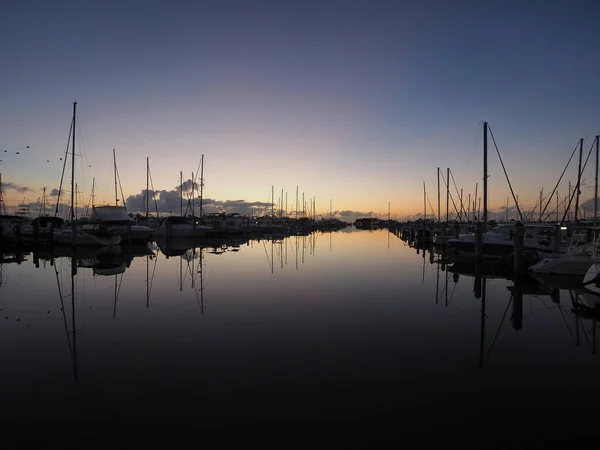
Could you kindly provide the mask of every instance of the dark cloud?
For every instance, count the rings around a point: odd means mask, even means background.
[[[590,198],[590,199],[583,201],[585,202],[580,203],[580,207],[582,214],[584,209],[587,217],[588,214],[593,217],[593,215],[595,207],[594,202],[595,204],[594,198]],[[598,208],[600,211],[600,197],[598,200]],[[574,202],[573,200],[573,204],[574,206]]]
[[[15,190],[20,193],[26,193],[24,192],[32,191],[32,189],[27,186],[19,186],[13,183],[9,182],[4,182],[6,183],[2,183],[2,187],[7,190]]]
[[[183,213],[191,213],[191,202],[185,192],[186,187],[191,191],[191,179],[188,184],[184,184],[184,197],[181,203],[179,185],[170,190],[148,190],[148,205],[151,213],[158,211],[162,214],[167,213],[179,214],[183,202]],[[220,200],[209,198],[203,198],[202,209],[205,214],[225,212],[230,213],[237,213],[243,215],[262,215],[271,213],[271,203],[259,201],[249,201],[241,199],[229,200]],[[126,201],[128,211],[135,213],[145,213],[147,192],[144,188],[139,194],[129,196]],[[347,210],[333,212],[331,216],[349,222],[361,217],[372,217],[374,212],[360,212]],[[194,213],[198,214],[200,202],[198,196],[195,191]],[[279,216],[282,211],[275,206],[274,213]],[[290,210],[289,215],[294,218],[296,212]],[[322,215],[328,219],[329,214]]]
[[[59,189],[53,188],[48,195],[51,197],[57,197],[59,194]]]
[[[193,183],[191,179],[187,179],[189,180],[184,181],[181,186],[178,186],[174,189],[179,192],[179,189],[181,189],[183,193],[187,192],[191,192],[193,187],[194,191],[198,191],[199,189],[199,184],[195,182],[194,181]]]

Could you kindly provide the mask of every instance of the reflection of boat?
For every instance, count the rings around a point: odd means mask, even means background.
[[[600,319],[600,294],[593,293],[589,292],[585,293],[585,292],[578,295],[572,296],[574,312],[580,316],[596,320]]]
[[[80,247],[74,248],[69,245],[53,245],[50,249],[33,253],[35,257],[44,260],[51,260],[56,258],[65,257],[81,259],[82,258],[93,258],[105,255],[117,255],[121,253],[122,247],[118,245],[97,247]]]
[[[530,273],[529,275],[550,288],[557,289],[562,289],[567,290],[578,289],[582,287],[583,281],[583,276],[559,275],[554,275],[535,273]]]
[[[236,238],[232,239],[220,238],[203,238],[203,239],[188,237],[174,237],[169,239],[163,238],[156,239],[156,243],[161,252],[166,256],[179,256],[183,255],[189,250],[193,248],[201,248],[212,249],[220,252],[231,251],[238,248],[250,240],[246,238]]]
[[[78,267],[93,269],[93,275],[107,276],[121,274],[128,268],[135,257],[139,257],[153,255],[153,252],[146,246],[139,245],[137,246],[117,246],[113,253],[105,252],[98,252],[93,255],[89,255],[83,258],[77,253],[78,260],[77,261]]]

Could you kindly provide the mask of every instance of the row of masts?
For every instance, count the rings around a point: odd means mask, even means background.
[[[180,215],[187,214],[189,208],[191,215],[195,217],[195,191],[197,185],[199,192],[199,216],[203,215],[204,162],[204,155],[202,155],[197,172],[191,172],[191,193],[188,197],[188,203],[184,212],[183,179],[183,171],[180,171]],[[73,102],[73,115],[70,133],[71,147],[71,201],[69,214],[74,230],[76,218],[77,186],[75,182],[75,174],[76,110],[77,102]],[[115,149],[113,147],[113,162],[114,184],[115,206],[119,206],[120,201],[127,211],[126,203],[123,199],[124,197],[117,166]],[[316,220],[316,196],[309,200],[310,206],[306,202],[304,193],[302,193],[302,210],[301,217]],[[150,213],[150,196],[151,180],[149,158],[146,158],[145,217],[147,221]],[[285,212],[283,207],[284,201],[284,192],[282,188],[281,195],[278,201],[278,212],[280,217],[288,216],[287,191],[285,195]],[[67,147],[54,215],[58,216],[64,172],[69,151]],[[296,200],[295,217],[299,220],[299,187],[296,185]],[[275,217],[274,185],[272,186],[271,195],[271,216]],[[92,181],[91,206],[95,207],[95,177]],[[42,206],[45,216],[46,189],[45,187],[42,202]],[[329,218],[333,217],[332,200],[330,200]],[[3,205],[2,193],[0,188],[0,205]],[[156,214],[160,216],[155,198]],[[200,182],[196,179],[200,172]],[[119,188],[122,196],[119,200]],[[152,185],[152,192],[154,195],[154,189]]]
[[[534,213],[539,209],[538,222],[550,220],[552,213],[556,213],[556,221],[561,223],[568,219],[576,222],[581,219],[579,214],[582,177],[585,165],[591,154],[591,150],[595,148],[595,163],[594,206],[593,220],[596,222],[598,218],[598,184],[600,153],[600,135],[595,138],[583,168],[583,137],[579,141],[578,146],[579,154],[577,182],[574,187],[569,181],[568,194],[560,203],[558,189],[559,182],[549,195],[545,198],[543,188],[540,190],[539,203],[534,206],[526,220],[519,204],[519,197],[513,192],[509,182],[514,199],[515,208],[521,221],[532,221]],[[463,188],[458,193],[458,188],[454,185],[458,195],[458,207],[450,193],[450,178],[454,179],[449,168],[446,169],[446,177],[443,181],[446,187],[446,222],[450,221],[451,215],[450,201],[451,199],[459,221],[471,220],[471,214],[477,212],[477,215],[472,219],[482,222],[486,229],[488,220],[488,189],[487,185],[488,175],[488,140],[488,124],[484,121],[483,150],[483,194],[478,198],[478,183],[475,184],[475,193],[472,201],[469,192],[466,208],[464,203]],[[437,167],[437,218],[434,213],[434,221],[442,222],[441,203],[440,167]],[[427,193],[426,184],[424,180],[423,185],[423,219],[427,221],[428,202],[433,214]],[[546,212],[553,198],[556,198],[556,211]],[[506,203],[505,220],[509,221],[509,198],[507,195]],[[561,203],[564,208],[562,220],[559,216]],[[575,204],[573,217],[571,213],[571,205],[574,199]],[[388,221],[390,215],[388,203]],[[584,207],[584,219],[586,211]]]

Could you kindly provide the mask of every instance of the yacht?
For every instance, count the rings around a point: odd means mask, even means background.
[[[152,232],[152,236],[157,237],[199,237],[197,238],[205,237],[208,233],[212,231],[211,227],[204,225],[200,225],[197,220],[191,220],[184,216],[176,216],[172,215],[166,217],[161,220],[158,227]]]

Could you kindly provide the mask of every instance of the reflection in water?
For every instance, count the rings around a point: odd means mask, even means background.
[[[513,278],[495,264],[470,264],[468,259],[428,246],[406,246],[382,229],[255,240],[157,242],[147,248],[73,252],[34,253],[34,264],[25,257],[12,257],[0,266],[0,307],[5,318],[0,329],[0,339],[12,345],[0,347],[2,377],[12,387],[1,394],[3,423],[41,424],[50,412],[65,423],[86,418],[135,427],[169,430],[193,427],[209,433],[227,424],[233,427],[291,424],[309,429],[311,424],[351,423],[363,426],[387,424],[395,431],[399,426],[444,425],[451,415],[457,424],[474,423],[480,430],[496,411],[513,404],[511,418],[522,429],[541,429],[527,426],[541,409],[564,419],[565,405],[575,411],[573,388],[595,390],[600,363],[595,355],[598,298],[580,290],[551,286],[530,277]],[[58,288],[59,300],[46,294]]]

